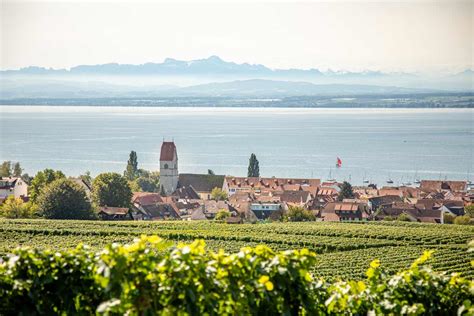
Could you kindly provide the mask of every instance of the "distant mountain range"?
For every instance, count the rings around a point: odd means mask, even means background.
[[[17,70],[0,70],[0,99],[25,98],[46,98],[129,97],[160,97],[217,96],[236,97],[240,96],[265,97],[332,95],[389,94],[427,93],[444,91],[473,92],[474,71],[470,69],[451,75],[427,76],[418,74],[371,71],[354,72],[342,71],[321,71],[317,69],[272,69],[260,64],[237,63],[225,61],[215,55],[205,59],[183,61],[170,58],[161,63],[147,63],[139,65],[113,63],[97,65],[81,65],[68,69],[50,69],[39,67],[28,67]]]
[[[5,70],[0,72],[4,74],[17,74],[40,75],[52,74],[55,75],[80,75],[84,74],[91,75],[237,75],[291,77],[310,76],[371,76],[380,77],[388,74],[377,71],[352,72],[342,71],[332,71],[322,72],[317,69],[272,69],[260,64],[252,64],[244,63],[240,64],[225,61],[217,56],[210,56],[209,58],[189,61],[183,61],[170,58],[165,59],[163,63],[147,63],[138,65],[113,63],[94,65],[81,65],[68,69],[55,69],[32,66],[15,70]],[[413,76],[414,75],[401,73],[396,74],[401,75]]]

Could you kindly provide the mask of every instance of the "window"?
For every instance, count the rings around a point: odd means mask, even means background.
[[[164,164],[164,169],[168,169],[168,164]]]

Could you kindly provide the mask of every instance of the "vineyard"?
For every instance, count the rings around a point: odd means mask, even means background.
[[[355,224],[337,223],[280,223],[232,225],[210,222],[136,222],[72,221],[24,220],[12,220],[0,219],[0,255],[4,256],[18,246],[29,246],[40,249],[62,250],[75,248],[81,242],[97,250],[111,243],[116,242],[124,244],[129,243],[141,235],[156,235],[173,242],[191,242],[196,239],[203,239],[210,250],[223,249],[227,252],[236,253],[243,247],[263,244],[276,251],[306,248],[317,254],[315,263],[311,269],[314,275],[332,279],[363,279],[368,266],[372,260],[379,259],[386,272],[394,273],[406,268],[426,250],[435,250],[429,264],[437,271],[458,272],[466,278],[474,278],[474,271],[470,264],[474,257],[474,253],[467,253],[467,243],[474,238],[474,228],[468,226],[424,224],[400,222]]]

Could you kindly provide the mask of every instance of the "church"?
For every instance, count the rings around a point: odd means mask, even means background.
[[[160,154],[160,192],[166,195],[170,195],[175,192],[178,186],[179,177],[178,170],[178,159],[176,147],[174,142],[167,142],[163,141]]]

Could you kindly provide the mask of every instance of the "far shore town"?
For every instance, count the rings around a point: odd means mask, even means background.
[[[178,172],[178,157],[175,143],[164,141],[161,148],[160,160],[159,184],[153,192],[133,192],[128,208],[109,205],[96,205],[96,217],[105,220],[221,220],[230,224],[234,224],[263,221],[279,221],[298,210],[310,215],[310,220],[328,222],[357,222],[391,220],[444,224],[451,223],[458,217],[466,217],[465,210],[474,204],[474,191],[467,181],[421,180],[414,186],[390,186],[378,187],[374,185],[360,186],[351,186],[348,182],[322,181],[320,179],[286,178],[251,176],[244,177],[217,175],[210,170],[207,174],[183,174]],[[27,202],[30,198],[27,181],[20,177],[11,176],[0,178],[0,206],[11,196]],[[87,198],[91,199],[93,188],[92,183],[84,178],[70,178],[85,190]],[[303,216],[301,220],[309,220]]]

